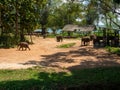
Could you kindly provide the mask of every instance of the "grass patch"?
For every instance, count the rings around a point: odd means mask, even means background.
[[[57,37],[53,34],[49,34],[48,36],[47,34],[47,38],[53,38]]]
[[[72,47],[77,43],[67,43],[69,44],[63,44],[56,47],[58,48],[68,48]]]
[[[107,67],[105,68],[97,68],[89,69],[73,70],[68,73],[66,72],[55,72],[51,70],[46,69],[44,70],[41,68],[36,68],[21,70],[0,70],[0,90],[59,90],[65,90],[63,89],[64,87],[71,88],[80,88],[78,89],[66,89],[69,90],[113,90],[114,87],[114,90],[119,90],[120,88],[120,77],[119,79],[120,73],[120,67]],[[60,88],[62,89],[59,89]]]
[[[113,54],[117,54],[120,55],[120,48],[116,47],[105,47],[107,51]]]

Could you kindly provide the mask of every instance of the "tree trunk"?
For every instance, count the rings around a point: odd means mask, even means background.
[[[71,32],[69,30],[68,32],[68,36],[71,36]]]
[[[45,29],[44,25],[42,25],[42,35],[45,40],[46,37],[46,27]]]
[[[33,44],[32,33],[30,33],[30,36],[31,44]]]
[[[56,30],[54,29],[52,29],[54,35],[56,35]]]
[[[2,12],[1,14],[1,9],[0,11],[0,29],[2,29],[2,25],[1,16]],[[1,31],[0,33],[1,35]]]
[[[3,13],[1,9],[0,14],[0,24],[1,32],[0,32],[2,36],[3,34],[4,29],[3,26],[3,22],[2,24],[3,20],[2,21],[4,13]]]
[[[15,44],[19,43],[18,42],[19,36],[20,38],[18,31],[18,10],[17,6],[18,8],[17,2],[16,0],[15,7],[16,11],[15,18]]]
[[[24,30],[22,29],[21,28],[20,37],[20,42],[24,42],[25,40],[24,34]]]
[[[109,37],[108,39],[109,35],[108,32],[107,31],[108,31],[106,27],[106,44],[107,45],[109,46]],[[105,15],[106,26],[107,28],[108,26],[108,24],[106,12],[104,15]]]
[[[15,27],[16,31],[15,29],[16,33],[16,37],[18,34],[18,13],[17,2],[16,3],[16,7],[15,5],[16,13],[16,18],[15,25],[16,23]]]

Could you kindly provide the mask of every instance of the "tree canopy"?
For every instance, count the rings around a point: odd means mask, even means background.
[[[64,25],[69,24],[87,25],[91,25],[95,24],[95,21],[99,22],[101,16],[106,20],[106,24],[109,25],[113,24],[118,27],[120,28],[119,21],[120,20],[116,20],[120,17],[120,1],[118,0],[74,0],[64,0],[64,3],[63,0],[1,0],[0,3],[0,45],[7,46],[8,46],[8,42],[12,44],[16,44],[17,42],[26,40],[25,39],[24,36],[25,33],[32,33],[33,30],[38,28],[42,28],[42,34],[44,35],[46,32],[46,28],[50,27],[51,28],[55,30],[59,28],[63,28]]]

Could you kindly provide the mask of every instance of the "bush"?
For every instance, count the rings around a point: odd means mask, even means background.
[[[13,47],[13,41],[12,43],[13,39],[14,39],[12,34],[2,34],[4,35],[0,36],[0,47],[7,48]]]

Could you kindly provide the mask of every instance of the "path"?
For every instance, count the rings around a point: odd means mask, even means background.
[[[120,58],[119,56],[110,54],[103,49],[96,49],[91,46],[87,46],[81,47],[80,44],[80,40],[66,39],[62,42],[56,42],[54,38],[48,38],[44,39],[40,37],[33,37],[34,44],[32,45],[30,45],[31,50],[23,51],[19,51],[15,48],[9,49],[0,49],[0,69],[15,69],[26,68],[34,66],[50,67],[55,68],[66,68],[70,69],[75,68],[84,68],[100,66],[108,66],[119,65],[120,63]],[[58,45],[67,43],[71,43],[74,42],[77,44],[74,47],[65,49],[57,48],[55,47]]]

